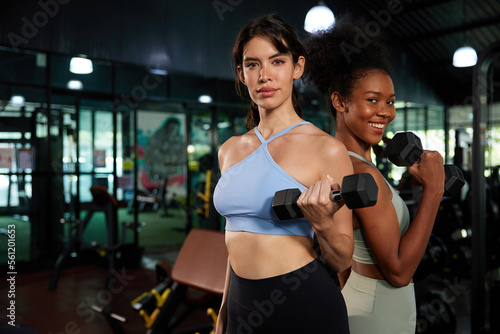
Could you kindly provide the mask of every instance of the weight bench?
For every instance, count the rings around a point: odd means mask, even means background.
[[[196,309],[207,308],[213,303],[218,311],[223,293],[227,267],[228,252],[225,243],[224,232],[206,229],[192,228],[186,238],[171,271],[172,284],[170,293],[160,308],[156,319],[152,319],[149,333],[169,333],[174,329]]]

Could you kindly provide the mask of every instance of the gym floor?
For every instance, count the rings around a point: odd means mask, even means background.
[[[90,306],[94,305],[100,308],[108,307],[112,312],[126,318],[127,322],[121,325],[126,334],[146,333],[145,323],[138,313],[131,306],[130,302],[143,293],[152,289],[157,285],[157,279],[155,267],[158,260],[165,261],[173,265],[178,251],[174,250],[166,253],[147,255],[143,257],[141,267],[134,269],[120,269],[115,272],[116,282],[111,292],[103,289],[107,273],[107,268],[92,264],[67,268],[63,268],[59,277],[57,289],[47,290],[52,271],[44,271],[16,276],[15,289],[15,295],[13,299],[8,298],[8,289],[3,278],[0,288],[0,308],[5,311],[9,305],[9,300],[15,300],[15,325],[26,330],[12,333],[65,334],[115,334],[102,314],[94,311]],[[187,333],[201,332],[197,328],[210,326],[211,320],[204,311],[200,309],[191,314],[186,320],[177,327],[176,331]],[[1,327],[4,323],[2,318],[0,325],[0,333],[8,333],[5,329],[10,327]]]
[[[78,264],[73,258],[62,266],[56,289],[48,290],[49,283],[52,275],[52,269],[19,273],[15,277],[15,296],[10,298],[11,288],[6,276],[0,280],[0,309],[5,310],[9,307],[11,300],[15,301],[15,324],[25,329],[22,333],[29,333],[52,334],[103,334],[114,333],[104,316],[92,310],[90,306],[106,307],[115,313],[126,318],[127,322],[122,325],[124,332],[130,334],[146,332],[145,323],[139,313],[132,308],[131,301],[155,287],[158,283],[155,266],[159,260],[173,265],[186,236],[185,227],[185,211],[170,207],[168,216],[148,210],[140,213],[139,222],[146,222],[139,235],[139,245],[145,249],[139,268],[129,268],[116,270],[116,282],[113,293],[103,289],[107,274],[106,261],[95,254],[89,256],[85,254],[76,258],[85,258]],[[0,221],[0,226],[16,223],[16,235],[26,234],[16,246],[16,260],[26,260],[29,256],[29,224],[23,221],[17,221],[8,217]],[[85,245],[95,241],[106,244],[106,233],[103,214],[96,214],[90,222],[83,236]],[[189,333],[195,333],[191,328],[210,326],[211,320],[204,311],[200,309],[187,318],[177,329]],[[119,209],[119,222],[130,221],[134,218],[123,209]],[[10,326],[3,327],[10,319],[5,320],[2,310],[0,324],[0,333],[5,333]],[[126,243],[132,242],[132,236],[129,231],[126,236]],[[196,220],[193,227],[200,227]],[[4,239],[0,239],[1,247]]]
[[[47,290],[52,271],[44,271],[16,276],[15,299],[15,322],[19,327],[24,326],[40,334],[74,334],[78,333],[109,334],[115,333],[102,315],[92,310],[90,306],[107,307],[113,312],[126,318],[127,322],[121,325],[125,334],[146,333],[144,322],[137,312],[131,308],[130,302],[143,293],[152,289],[157,283],[155,266],[158,261],[164,261],[174,265],[178,251],[173,250],[159,254],[148,254],[143,257],[141,267],[134,269],[121,269],[116,272],[117,283],[113,292],[106,292],[103,287],[107,272],[106,268],[94,264],[65,268],[61,272],[56,290]],[[463,334],[470,333],[470,281],[431,281],[428,286],[451,301],[457,320],[457,328],[454,334]],[[211,321],[205,312],[200,309],[187,318],[176,330],[176,332],[189,333],[203,332],[196,328],[210,325]],[[435,308],[425,310],[424,320],[420,322],[420,332],[426,333],[427,321],[432,322],[441,305],[437,300],[431,300],[429,305]],[[3,278],[0,290],[0,306],[4,310],[9,306],[8,289]],[[31,333],[29,330],[18,333]],[[420,283],[415,286],[423,287]]]
[[[113,312],[126,318],[127,322],[122,325],[123,333],[132,334],[146,333],[147,329],[142,318],[131,306],[130,302],[143,293],[149,291],[157,285],[157,278],[155,266],[159,260],[173,266],[186,234],[182,230],[185,219],[181,214],[171,209],[169,218],[161,217],[157,213],[147,212],[141,213],[141,220],[146,221],[146,227],[142,230],[140,244],[146,247],[140,266],[136,268],[119,269],[116,273],[117,283],[112,293],[103,289],[108,269],[104,265],[89,264],[74,266],[64,266],[59,277],[57,289],[47,290],[52,271],[48,270],[20,274],[15,276],[15,298],[8,297],[10,290],[7,279],[0,279],[0,308],[6,311],[11,300],[15,300],[15,323],[33,330],[32,333],[71,334],[115,334],[103,315],[91,309],[92,305],[109,308]],[[426,295],[427,305],[422,310],[417,333],[429,333],[429,327],[437,322],[437,314],[443,311],[443,297],[451,305],[457,324],[455,332],[437,331],[432,332],[442,334],[446,333],[463,334],[470,333],[470,314],[471,310],[470,293],[471,283],[466,279],[429,277],[424,280],[420,279],[415,282],[417,297]],[[187,318],[175,331],[193,334],[197,332],[204,333],[195,328],[210,326],[211,320],[207,315],[205,310],[200,309]],[[105,235],[105,231],[92,230],[92,225],[87,234],[94,236]],[[2,318],[0,325],[0,333],[6,333],[1,326],[5,324]],[[446,316],[438,320],[442,324],[448,320]],[[95,226],[105,225],[95,221]],[[123,217],[122,221],[130,217]],[[429,296],[428,291],[434,293]]]

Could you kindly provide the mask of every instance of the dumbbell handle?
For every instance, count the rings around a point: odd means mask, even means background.
[[[333,190],[329,195],[329,199],[333,202],[339,202],[343,200],[342,194],[340,190]],[[299,196],[300,198],[300,193],[294,200],[294,206],[298,207],[297,203]]]
[[[339,202],[343,200],[343,198],[340,190],[336,190],[331,192],[329,197],[331,201],[335,202]]]
[[[293,211],[295,212],[295,218],[299,218],[303,217],[303,215],[300,209],[297,204],[299,198],[301,194],[299,189],[295,188],[293,189],[289,189],[276,192],[275,197],[275,199],[280,197],[281,196],[286,196],[286,192],[289,191],[295,191],[296,195],[292,200]],[[329,199],[333,202],[339,202],[344,199],[342,197],[341,191],[337,190],[330,192]],[[273,203],[273,207],[276,211],[276,207],[275,209]]]

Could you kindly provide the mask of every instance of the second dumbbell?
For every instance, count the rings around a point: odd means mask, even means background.
[[[367,207],[375,205],[377,201],[378,191],[378,187],[371,174],[365,173],[359,173],[344,177],[340,191],[333,191],[330,195],[330,199],[333,201],[343,200],[348,208],[353,209]],[[280,220],[298,219],[304,216],[296,203],[301,193],[299,189],[294,188],[279,191],[275,193],[272,203],[272,208]]]
[[[397,132],[387,145],[388,159],[397,166],[404,166],[408,167],[413,165],[419,159],[423,152],[423,149],[420,138],[412,132]],[[461,170],[456,165],[444,165],[445,171],[445,194],[451,195],[453,196],[458,194],[465,183],[465,179]]]

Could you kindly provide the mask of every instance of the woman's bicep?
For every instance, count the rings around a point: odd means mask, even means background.
[[[344,145],[337,141],[337,144],[331,153],[330,151],[331,156],[330,160],[327,164],[326,170],[326,174],[330,175],[341,187],[344,177],[354,173],[352,164]],[[335,213],[335,222],[340,233],[348,236],[353,241],[352,221],[353,217],[352,212],[345,204],[339,211]]]
[[[367,240],[380,268],[389,279],[400,274],[401,266],[399,262],[399,249],[401,237],[397,215],[392,202],[391,195],[392,193],[381,176],[375,176],[379,188],[377,202],[374,206],[360,209],[356,209],[355,213]]]

